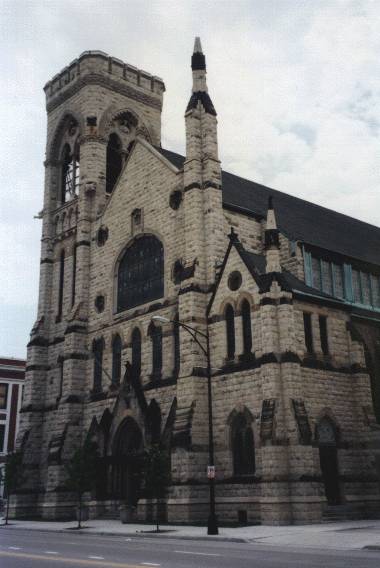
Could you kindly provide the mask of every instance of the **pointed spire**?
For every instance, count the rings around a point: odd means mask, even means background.
[[[200,38],[196,36],[194,44],[194,49],[191,62],[191,66],[193,71],[206,71],[206,65],[205,56],[203,53]]]
[[[273,203],[273,197],[269,196],[268,202],[267,219],[265,233],[265,247],[267,264],[266,265],[266,272],[281,272],[280,255],[280,248],[279,235]]]
[[[273,202],[273,196],[269,196],[268,201],[267,219],[266,230],[271,230],[273,229],[277,230],[277,225]]]

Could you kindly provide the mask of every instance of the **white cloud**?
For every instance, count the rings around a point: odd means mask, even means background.
[[[164,78],[167,90],[163,115],[163,146],[176,151],[184,152],[184,112],[191,89],[190,57],[194,35],[200,35],[207,58],[209,90],[218,113],[220,155],[225,169],[375,224],[380,225],[379,156],[380,128],[380,35],[380,5],[370,0],[294,0],[200,1],[176,0],[158,1],[90,0],[82,1],[4,0],[0,8],[3,31],[1,70],[2,74],[0,116],[2,127],[0,150],[3,158],[0,179],[2,194],[1,220],[3,237],[0,246],[2,282],[1,293],[8,327],[0,344],[0,353],[11,355],[23,354],[31,324],[30,315],[35,308],[38,280],[40,222],[32,218],[42,207],[44,149],[46,129],[43,88],[46,81],[85,49],[100,49]]]

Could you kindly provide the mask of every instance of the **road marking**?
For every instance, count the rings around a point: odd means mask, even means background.
[[[98,560],[104,560],[104,557],[100,556],[88,556],[89,559]]]
[[[56,555],[58,555],[58,552],[54,551],[44,551],[45,554]]]
[[[215,553],[206,553],[200,552],[186,551],[182,551],[177,550],[173,551],[176,553],[185,554],[199,555],[206,556],[221,556],[221,554]]]
[[[13,550],[19,550],[22,548],[18,547],[9,546],[8,549]]]
[[[95,560],[72,558],[66,558],[61,556],[57,557],[52,556],[48,556],[40,554],[30,554],[17,552],[5,551],[0,551],[0,557],[6,557],[21,558],[33,560],[40,560],[47,561],[51,563],[55,561],[61,563],[61,564],[65,563],[73,565],[76,567],[80,565],[87,566],[91,566],[95,567],[104,568],[104,562]],[[107,562],[107,568],[141,568],[141,564],[139,565],[134,565],[116,562]]]
[[[132,541],[132,538],[126,538],[125,541]]]
[[[154,566],[156,567],[159,566],[157,567],[161,566],[161,565],[157,563],[143,562],[140,564],[147,566]]]

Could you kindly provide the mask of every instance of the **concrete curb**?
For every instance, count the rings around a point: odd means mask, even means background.
[[[71,528],[50,529],[44,528],[19,526],[10,523],[7,525],[0,525],[0,529],[36,531],[46,533],[68,533],[74,535],[80,535],[85,534],[88,536],[110,536],[147,538],[157,538],[183,540],[217,541],[241,543],[249,543],[251,539],[239,537],[210,536],[204,535],[206,536],[178,535],[174,531],[170,534],[135,532],[127,532],[123,533],[110,531],[105,531],[87,532],[87,529],[74,530]]]

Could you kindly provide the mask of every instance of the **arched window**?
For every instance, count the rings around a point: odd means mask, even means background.
[[[79,164],[79,147],[77,144],[72,154],[69,144],[65,144],[62,154],[61,198],[61,202],[64,203],[71,200],[78,194],[79,188],[79,177],[80,173]]]
[[[106,192],[111,194],[113,190],[122,168],[122,153],[121,155],[122,146],[121,142],[118,136],[114,133],[112,133],[109,138],[107,146],[106,163]]]
[[[112,382],[119,385],[121,377],[121,362],[122,344],[120,336],[116,335],[113,340],[112,345]]]
[[[152,345],[152,379],[156,380],[161,378],[162,368],[162,331],[161,327],[154,325],[152,322],[149,328],[149,334],[151,339]]]
[[[162,243],[155,237],[146,235],[136,239],[131,246],[127,248],[120,262],[118,272],[117,311],[121,311],[160,298],[164,295],[164,255]]]
[[[102,378],[103,360],[104,342],[103,338],[94,340],[93,345],[94,366],[93,369],[93,392],[96,393],[102,391]]]
[[[61,319],[62,315],[63,306],[64,290],[64,280],[65,258],[65,252],[66,251],[62,250],[60,255],[59,266],[59,278],[58,301],[58,309],[57,318],[58,322]]]
[[[255,470],[255,458],[254,439],[251,424],[249,424],[246,415],[241,412],[235,416],[231,425],[231,437],[232,443],[233,463],[234,475],[244,475],[253,474]]]
[[[131,339],[132,347],[132,372],[134,377],[140,377],[141,371],[141,334],[139,329],[135,328],[132,333],[132,341]]]
[[[233,359],[235,355],[235,333],[234,312],[233,307],[229,304],[228,304],[225,311],[226,328],[227,350],[227,359]]]
[[[160,442],[161,434],[161,422],[162,420],[160,407],[154,398],[149,405],[147,413],[147,420],[146,424],[147,428],[147,441],[151,444],[157,444]]]
[[[242,326],[243,336],[243,351],[245,355],[250,354],[252,347],[252,339],[251,320],[251,316],[250,305],[248,300],[244,299],[241,305]]]

